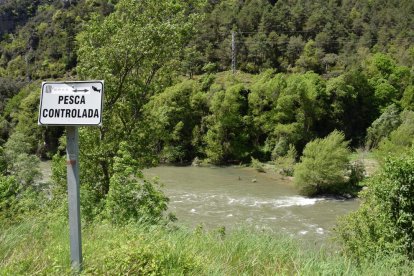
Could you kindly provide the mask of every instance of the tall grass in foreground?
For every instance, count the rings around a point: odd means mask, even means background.
[[[160,227],[145,227],[134,224],[120,227],[105,223],[88,225],[83,231],[84,270],[81,274],[90,275],[148,274],[159,275],[288,275],[296,274],[305,275],[411,275],[414,270],[414,265],[392,257],[384,258],[374,261],[357,264],[346,258],[328,250],[302,249],[291,239],[263,233],[257,233],[245,230],[235,231],[227,234],[222,231],[213,231],[206,233],[202,231],[170,230]],[[20,275],[25,274],[70,275],[68,226],[64,219],[47,220],[43,219],[33,219],[5,228],[0,226],[0,275]]]

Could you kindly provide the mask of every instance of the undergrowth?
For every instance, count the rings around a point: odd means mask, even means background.
[[[102,222],[87,225],[83,229],[83,254],[84,258],[82,275],[122,275],[126,274],[141,275],[306,275],[409,275],[414,269],[414,265],[396,257],[389,256],[371,261],[357,263],[329,249],[304,249],[291,238],[243,229],[228,233],[222,228],[215,231],[206,232],[199,228],[194,231],[175,227],[155,226],[145,226],[133,223],[122,226],[116,226],[108,222]],[[11,226],[0,226],[0,275],[70,275],[69,246],[69,232],[66,220],[58,217],[45,217],[37,219],[33,218]]]

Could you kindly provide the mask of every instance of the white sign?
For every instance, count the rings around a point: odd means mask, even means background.
[[[42,85],[38,123],[40,125],[63,125],[67,126],[98,125],[102,125],[102,118],[104,83],[103,79],[98,81],[51,82],[43,82]]]

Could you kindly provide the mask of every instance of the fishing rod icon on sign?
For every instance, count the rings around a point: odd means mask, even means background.
[[[78,89],[73,86],[72,87],[72,91],[75,92],[83,92],[85,93],[89,91],[89,90],[85,88],[86,89]],[[92,86],[92,90],[99,93],[101,92],[101,89],[96,88],[98,87]]]

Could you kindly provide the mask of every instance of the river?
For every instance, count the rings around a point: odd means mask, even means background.
[[[162,189],[170,199],[169,210],[177,216],[179,223],[191,228],[201,225],[207,229],[215,229],[223,226],[229,230],[242,227],[261,229],[272,232],[286,234],[290,236],[318,243],[326,241],[332,231],[338,217],[356,209],[359,205],[358,200],[343,200],[324,198],[307,198],[299,195],[291,180],[284,178],[274,172],[260,173],[251,168],[239,167],[192,167],[161,166],[144,170],[145,176],[149,178],[158,177],[160,182],[164,185]]]

